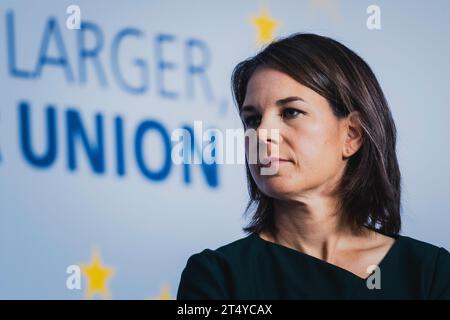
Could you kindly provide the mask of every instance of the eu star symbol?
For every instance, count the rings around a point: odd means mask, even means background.
[[[173,299],[171,297],[170,289],[168,285],[165,285],[161,286],[159,294],[156,296],[147,298],[145,299],[152,300],[169,300]]]
[[[158,298],[160,299],[158,300],[169,300],[171,299],[170,290],[168,286],[163,286],[161,289],[161,290],[160,294]]]
[[[257,28],[258,34],[258,40],[257,38],[258,43],[263,44],[267,43],[273,40],[274,36],[273,35],[274,30],[279,26],[279,22],[277,20],[270,18],[269,12],[267,8],[262,8],[260,14],[256,17],[252,17],[251,20],[252,24]]]
[[[91,260],[90,264],[81,266],[81,270],[87,279],[87,286],[85,294],[85,298],[92,299],[94,295],[98,295],[104,299],[110,299],[110,295],[109,291],[107,287],[107,282],[110,277],[115,273],[113,268],[102,265],[101,259],[99,251],[94,249],[92,253]]]

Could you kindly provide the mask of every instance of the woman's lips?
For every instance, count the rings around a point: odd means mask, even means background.
[[[264,163],[259,163],[258,166],[264,168],[269,167],[273,164],[272,163],[282,164],[281,163],[289,162],[291,161],[286,159],[280,158],[272,157],[267,159],[266,160],[262,162]]]

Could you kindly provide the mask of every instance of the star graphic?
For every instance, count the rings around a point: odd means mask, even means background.
[[[259,16],[250,18],[252,23],[258,30],[258,40],[257,38],[258,43],[263,44],[267,43],[273,40],[273,35],[274,29],[278,27],[280,23],[276,20],[270,17],[268,9],[265,7],[263,7],[260,12]]]
[[[164,285],[160,288],[160,292],[158,296],[145,298],[147,300],[171,300],[171,298],[170,289],[168,285]]]
[[[104,299],[110,299],[110,294],[107,285],[108,278],[109,278],[115,273],[113,268],[102,265],[100,254],[98,250],[94,249],[92,252],[91,261],[89,265],[81,265],[81,269],[82,273],[86,276],[88,284],[86,290],[85,294],[85,298],[92,299],[96,294],[100,296]]]
[[[168,285],[165,285],[161,287],[160,293],[157,299],[162,300],[169,300],[171,299],[170,290]]]

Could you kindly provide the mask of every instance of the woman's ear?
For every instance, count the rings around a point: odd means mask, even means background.
[[[357,152],[360,148],[362,144],[363,140],[363,129],[361,124],[360,115],[359,111],[353,111],[344,119],[345,127],[345,138],[343,152],[343,158],[345,159],[350,157]]]

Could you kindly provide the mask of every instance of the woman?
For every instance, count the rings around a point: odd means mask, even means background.
[[[335,40],[312,34],[295,34],[289,37],[272,43],[255,56],[238,64],[233,73],[232,80],[233,92],[245,130],[255,130],[260,145],[265,147],[269,158],[254,164],[248,162],[251,148],[246,144],[247,174],[250,197],[247,211],[254,208],[251,223],[244,229],[250,235],[214,250],[207,249],[190,257],[182,274],[177,299],[450,299],[450,253],[444,249],[399,234],[401,225],[400,210],[400,173],[396,155],[396,128],[389,108],[379,84],[369,66],[355,53]],[[268,167],[275,168],[274,174],[261,174]],[[278,135],[266,134],[278,128]]]

